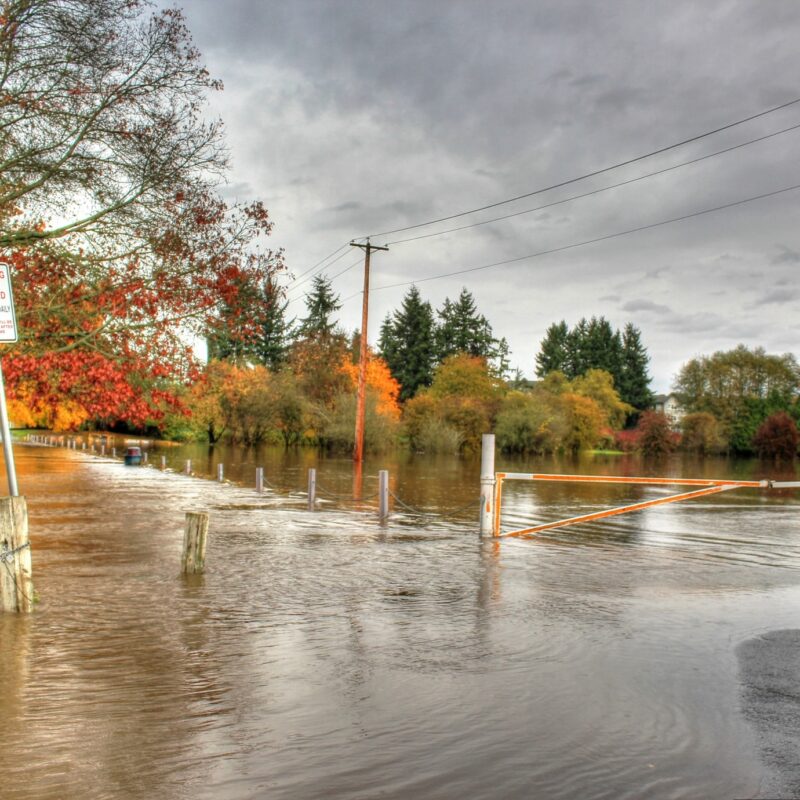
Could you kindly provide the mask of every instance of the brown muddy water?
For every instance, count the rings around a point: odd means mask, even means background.
[[[434,515],[422,517],[397,507],[388,525],[380,526],[369,502],[361,508],[331,497],[351,490],[351,462],[304,452],[187,448],[150,451],[155,468],[163,451],[176,472],[130,466],[78,452],[20,445],[17,450],[20,485],[29,502],[35,585],[41,601],[32,616],[0,616],[0,797],[4,800],[48,800],[52,798],[214,798],[729,798],[791,796],[791,776],[748,714],[736,648],[774,630],[800,627],[800,493],[745,490],[550,532],[532,540],[479,540],[476,521],[479,464],[470,460],[391,457],[366,464],[365,495],[375,490],[377,469],[390,468],[393,492],[408,505]],[[645,487],[506,484],[503,527],[507,529],[657,496],[661,489]],[[578,462],[498,461],[498,469],[753,478],[766,476],[758,463],[715,460],[649,465],[618,457],[595,457]],[[184,511],[204,509],[212,512],[206,574],[191,581],[178,575]],[[329,493],[318,514],[304,510],[305,471],[316,465],[320,487]],[[213,476],[218,459],[238,486],[178,473],[187,457],[201,474]],[[279,491],[258,496],[251,487],[257,463]]]

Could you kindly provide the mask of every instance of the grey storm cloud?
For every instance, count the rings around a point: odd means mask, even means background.
[[[795,303],[800,297],[800,291],[793,289],[787,290],[783,288],[777,288],[763,294],[753,302],[753,306],[758,307],[769,305],[780,305],[788,303]]]
[[[265,201],[275,223],[273,244],[284,247],[289,268],[298,274],[357,236],[395,230],[442,218],[440,223],[379,237],[379,243],[397,241],[374,262],[374,286],[415,282],[434,306],[468,286],[497,333],[508,338],[514,363],[530,374],[540,339],[551,322],[605,314],[617,327],[631,321],[641,329],[658,389],[665,389],[682,362],[705,349],[747,344],[783,348],[797,308],[771,288],[792,280],[800,257],[800,190],[692,217],[696,213],[790,185],[800,151],[800,131],[790,131],[712,158],[542,211],[427,238],[416,237],[543,205],[641,176],[800,123],[800,104],[643,161],[552,191],[469,215],[461,214],[625,161],[796,98],[799,64],[800,3],[750,0],[598,3],[569,0],[461,0],[457,4],[424,0],[231,0],[194,0],[185,7],[188,22],[211,73],[223,79],[226,91],[214,97],[211,112],[225,119],[233,170],[227,198],[247,189]],[[343,300],[341,323],[351,329],[360,326],[358,269],[350,269],[333,284]],[[369,336],[374,341],[382,316],[399,305],[407,285],[373,295]],[[546,251],[549,255],[434,280],[430,277]],[[682,221],[608,239],[611,234],[680,217]],[[292,303],[302,303],[302,292],[292,292]]]
[[[647,300],[638,299],[629,301],[625,303],[621,306],[622,310],[631,313],[644,312],[656,314],[670,314],[675,313],[668,306]]]

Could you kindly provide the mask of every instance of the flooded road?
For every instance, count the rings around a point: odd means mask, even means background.
[[[0,796],[4,800],[80,798],[531,798],[680,798],[793,797],[792,774],[774,754],[748,710],[736,649],[772,631],[800,627],[800,495],[747,490],[549,532],[533,540],[480,540],[477,535],[478,462],[397,458],[366,464],[365,495],[370,492],[378,468],[390,467],[394,493],[426,518],[398,508],[386,527],[374,515],[332,497],[352,487],[348,459],[316,461],[316,452],[165,450],[176,471],[191,456],[196,470],[213,476],[216,459],[226,461],[226,475],[249,485],[229,485],[47,447],[18,447],[20,490],[28,497],[35,583],[41,602],[31,616],[0,615]],[[508,529],[658,495],[649,487],[508,484],[504,498],[503,528]],[[189,580],[177,574],[186,510],[211,511],[206,575]],[[632,460],[599,458],[579,463],[514,462],[514,469],[641,474],[650,468]],[[663,469],[696,477],[759,479],[758,465],[711,460],[692,464],[673,462]],[[315,515],[305,510],[301,490],[307,466],[314,466],[331,499]],[[257,495],[250,487],[256,462],[281,492]]]

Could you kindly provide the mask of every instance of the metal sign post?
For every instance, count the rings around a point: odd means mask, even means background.
[[[17,341],[17,329],[10,275],[7,264],[0,263],[0,343],[9,343]],[[7,408],[1,361],[0,362],[0,428],[10,496],[15,497],[19,496],[16,473]]]

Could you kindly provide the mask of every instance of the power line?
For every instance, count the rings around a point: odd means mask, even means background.
[[[330,278],[329,281],[331,283],[341,276],[352,269],[356,266],[362,263],[362,259],[359,258],[337,273]],[[300,298],[302,294],[297,294],[292,297],[287,297],[287,302],[292,302]],[[341,255],[344,256],[347,251]],[[335,261],[339,261],[338,257]]]
[[[546,209],[580,199],[592,196],[674,170],[766,140],[788,132],[800,129],[800,123],[741,143],[646,174],[610,185],[524,210],[477,222],[451,228],[441,231],[419,235],[403,239],[386,242],[390,246],[430,238],[485,225]]]
[[[589,245],[682,221],[779,195],[795,190],[800,189],[800,184],[796,184],[787,187],[724,204],[652,223],[573,243],[483,265],[420,278],[415,280],[373,287],[372,291],[376,291],[407,286],[442,278],[455,276],[519,262]],[[342,300],[343,304],[362,292],[357,292]]]
[[[287,290],[299,282],[303,283],[306,281],[300,281],[300,279],[307,275],[335,255],[341,251],[348,252],[349,242],[347,242],[322,259],[317,262],[295,278],[285,287]],[[343,252],[338,258],[334,259],[334,263],[344,256]]]
[[[381,237],[416,229],[462,217],[467,215],[494,208],[582,181],[672,150],[682,146],[705,138],[794,105],[800,103],[800,97],[730,123],[666,146],[603,168],[529,192],[507,199],[475,208],[427,221],[370,235],[374,237]],[[364,239],[368,237],[358,237]]]

